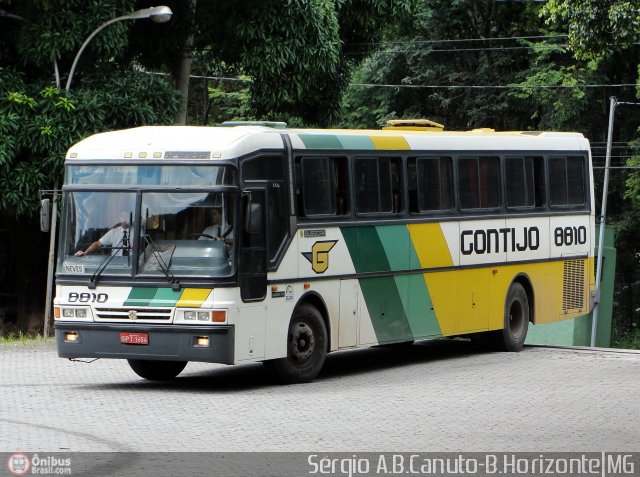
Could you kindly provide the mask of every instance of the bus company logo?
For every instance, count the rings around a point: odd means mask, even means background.
[[[318,274],[324,273],[329,268],[329,253],[338,241],[334,240],[332,241],[319,241],[314,243],[310,252],[302,252],[302,255],[311,263],[313,271]]]
[[[136,320],[137,318],[137,310],[129,310],[128,313],[128,318],[131,320]]]
[[[31,463],[27,455],[20,453],[15,453],[10,456],[7,463],[8,470],[14,475],[25,475],[29,471],[31,467]]]

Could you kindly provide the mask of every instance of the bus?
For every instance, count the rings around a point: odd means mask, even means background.
[[[522,350],[529,326],[579,317],[589,313],[594,300],[594,204],[592,162],[588,141],[579,133],[477,130],[453,132],[430,120],[396,120],[380,130],[290,129],[283,124],[233,124],[214,127],[148,126],[93,135],[72,146],[66,155],[54,305],[54,324],[58,356],[66,358],[126,358],[134,372],[150,381],[176,378],[189,361],[234,364],[261,362],[285,383],[309,382],[318,375],[329,351],[404,343],[442,337],[467,337],[506,351]]]

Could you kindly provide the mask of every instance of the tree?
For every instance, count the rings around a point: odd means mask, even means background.
[[[132,2],[112,2],[61,0],[56,2],[54,15],[50,2],[42,0],[9,2],[9,8],[24,20],[11,22],[6,29],[0,30],[0,191],[0,269],[0,309],[13,309],[12,303],[16,303],[17,328],[36,330],[41,326],[45,289],[48,237],[39,231],[36,215],[39,203],[39,191],[62,183],[64,154],[71,144],[95,132],[140,125],[170,123],[179,102],[175,90],[160,78],[136,72],[117,62],[126,48],[126,25],[115,24],[101,32],[82,57],[83,64],[91,65],[91,73],[86,67],[82,80],[74,84],[68,96],[54,85],[54,58],[62,74],[68,70],[77,49],[87,35],[104,21],[115,16],[119,8],[131,8]]]
[[[129,54],[150,70],[164,70],[176,75],[185,53],[181,48],[193,34],[193,69],[202,74],[244,74],[252,79],[249,87],[253,117],[277,119],[283,115],[300,117],[308,123],[326,124],[336,117],[342,93],[347,84],[352,62],[345,55],[355,43],[379,40],[384,25],[410,13],[414,0],[286,0],[262,0],[198,2],[196,6],[195,24],[191,23],[187,2],[173,0],[166,2],[175,12],[165,34],[151,45],[142,41],[151,24],[139,22],[133,29],[132,44]],[[137,1],[137,8],[149,6],[150,1]]]

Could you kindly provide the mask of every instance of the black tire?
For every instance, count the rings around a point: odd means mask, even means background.
[[[295,310],[289,326],[287,341],[287,357],[264,362],[265,366],[274,373],[283,383],[292,384],[310,382],[316,377],[323,367],[327,353],[328,337],[326,327],[321,314],[314,306],[307,304],[301,304]]]
[[[145,379],[153,381],[165,381],[173,379],[180,374],[187,364],[187,361],[166,361],[146,360],[128,359],[127,361],[134,372],[139,376]]]
[[[502,330],[495,332],[495,343],[497,348],[501,350],[515,352],[519,351],[523,348],[527,333],[530,316],[530,311],[528,299],[525,289],[520,283],[513,283],[510,287],[505,301],[504,320],[504,326]]]

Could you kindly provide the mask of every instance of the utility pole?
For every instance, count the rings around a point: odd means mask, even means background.
[[[640,106],[640,103],[632,102],[618,102],[616,97],[610,97],[610,110],[607,139],[605,166],[605,172],[603,186],[603,192],[601,206],[599,238],[596,270],[594,307],[592,313],[592,324],[591,339],[590,343],[591,347],[595,347],[596,341],[598,313],[598,307],[600,300],[600,284],[602,275],[603,257],[604,242],[609,178],[614,121],[614,117],[617,106],[622,105]]]
[[[595,285],[595,290],[594,307],[592,313],[591,347],[595,347],[598,313],[598,307],[600,300],[600,285],[602,273],[603,254],[606,218],[607,198],[608,193],[609,177],[612,143],[612,139],[615,110],[618,103],[616,97],[610,97],[610,111],[608,129],[605,166],[605,171],[601,207],[599,237]]]

